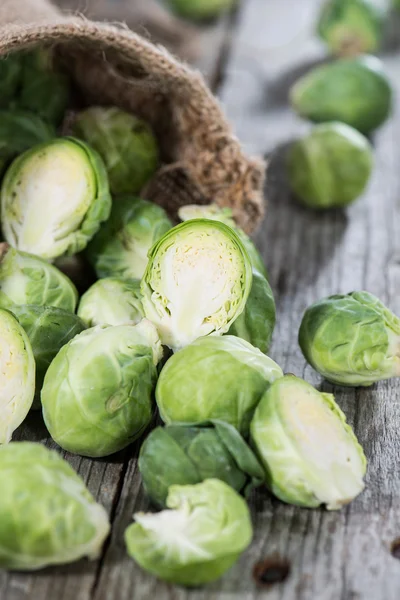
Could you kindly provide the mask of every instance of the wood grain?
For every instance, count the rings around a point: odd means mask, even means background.
[[[71,456],[67,457],[84,478],[91,490],[113,516],[113,533],[100,562],[85,562],[33,575],[0,573],[0,600],[11,600],[252,600],[398,600],[400,596],[400,562],[390,555],[391,542],[400,535],[400,385],[398,381],[385,382],[366,390],[339,388],[327,384],[305,363],[297,344],[297,333],[303,311],[312,301],[332,293],[366,289],[378,296],[400,315],[400,235],[399,220],[400,198],[400,126],[399,104],[391,120],[374,137],[376,168],[367,194],[347,210],[318,214],[297,206],[287,189],[284,167],[285,148],[289,141],[310,127],[294,115],[287,103],[288,89],[297,76],[324,58],[323,48],[313,36],[315,14],[320,4],[319,0],[246,0],[242,5],[220,94],[221,100],[238,134],[249,151],[268,154],[269,162],[266,196],[268,203],[267,217],[256,237],[267,264],[278,307],[278,320],[271,355],[284,369],[302,376],[322,389],[334,393],[366,451],[369,463],[366,491],[348,507],[339,512],[300,509],[277,502],[265,491],[256,492],[251,499],[255,533],[254,542],[237,564],[224,578],[203,590],[189,591],[162,583],[145,573],[126,556],[123,534],[135,511],[147,509],[137,470],[137,445],[109,461],[91,461]],[[290,562],[290,574],[284,582],[267,588],[258,588],[252,576],[253,565],[259,561],[274,556],[285,558]],[[400,93],[400,51],[395,35],[389,52],[382,57],[394,84]],[[43,440],[47,436],[38,416],[32,416],[18,434],[20,438]]]

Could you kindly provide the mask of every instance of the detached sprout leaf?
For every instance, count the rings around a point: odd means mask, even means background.
[[[270,384],[283,375],[282,370],[274,361],[243,340],[234,336],[202,337],[197,340],[171,357],[162,369],[156,390],[156,398],[161,417],[167,425],[183,423],[191,424],[215,419],[227,422],[237,428],[245,437],[248,433],[249,425],[255,409],[263,394]]]
[[[157,378],[157,365],[162,357],[162,347],[156,330],[152,323],[144,319],[137,325],[99,326],[86,330],[75,337],[60,350],[47,371],[41,396],[44,420],[51,436],[62,448],[71,452],[91,457],[107,456],[124,448],[140,436],[149,424],[152,416],[152,398]]]
[[[319,392],[303,380],[291,375],[287,375],[273,383],[262,398],[255,412],[251,425],[251,440],[254,447],[264,465],[269,487],[276,496],[287,503],[308,507],[316,507],[323,504],[330,510],[339,509],[358,495],[364,488],[363,478],[366,470],[366,457],[351,428],[346,422],[345,416],[335,402],[333,395]]]
[[[327,45],[334,55],[349,56],[365,53],[375,54],[380,48],[384,32],[385,16],[385,11],[368,0],[328,0],[323,5],[318,23],[318,32],[321,38]]]
[[[77,291],[70,279],[54,266],[36,256],[15,250],[6,243],[0,243],[0,290],[15,304],[25,305],[30,304],[55,306],[70,312],[75,312],[78,299]]]
[[[391,312],[378,298],[367,292],[354,292],[347,295],[336,295],[323,299],[309,307],[304,315],[299,332],[299,343],[306,360],[327,379],[336,384],[352,386],[369,386],[379,381],[400,375],[399,341],[400,337],[400,319]]]
[[[391,86],[380,60],[374,56],[365,55],[354,58],[344,58],[315,68],[298,80],[292,88],[290,94],[292,105],[299,115],[316,122],[338,121],[353,127],[364,134],[369,134],[380,126],[388,117],[391,111],[393,94]]]
[[[90,327],[103,324],[114,325],[119,325],[128,323],[135,324],[139,323],[144,317],[144,312],[141,300],[140,281],[131,279],[105,278],[99,280],[89,288],[81,298],[78,309],[78,316]]]
[[[0,448],[0,542],[0,567],[8,570],[31,571],[51,565],[70,563],[85,556],[94,559],[100,556],[102,546],[110,531],[108,516],[103,507],[96,503],[81,479],[74,471],[69,464],[54,451],[50,451],[40,444],[24,442],[16,442]]]
[[[0,362],[1,382],[0,405],[0,444],[7,444],[11,439],[13,433],[25,419],[32,405],[35,392],[35,362],[33,352],[27,334],[17,320],[8,310],[0,309],[0,335],[1,345]]]
[[[111,204],[106,171],[99,155],[83,142],[72,138],[57,138],[52,141],[35,146],[15,159],[7,171],[2,184],[1,195],[2,223],[3,231],[6,241],[19,250],[35,254],[45,259],[54,259],[64,254],[74,254],[84,249],[89,241],[109,215]],[[35,185],[31,185],[34,178]]]
[[[154,174],[158,166],[159,160],[159,154],[157,141],[149,125],[144,121],[118,108],[91,107],[77,115],[73,128],[76,136],[83,139],[99,152],[105,163],[109,177],[111,192],[115,194],[139,193],[142,188]]]
[[[139,458],[139,468],[146,491],[154,503],[164,507],[169,489],[172,485],[187,485],[200,483],[206,479],[214,478],[222,480],[236,490],[241,491],[248,483],[250,488],[261,484],[264,478],[263,469],[250,448],[234,427],[224,422],[213,421],[203,425],[158,427],[151,432],[142,445]]]
[[[147,318],[156,325],[163,343],[174,350],[182,348],[201,336],[214,335],[221,335],[227,332],[231,324],[243,311],[250,291],[252,280],[251,266],[247,253],[234,230],[222,223],[203,219],[196,219],[178,225],[165,234],[153,247],[149,253],[149,262],[142,280],[143,307]]]
[[[166,581],[187,586],[201,585],[215,580],[224,574],[237,560],[250,543],[253,534],[249,511],[244,499],[225,483],[216,479],[208,479],[202,483],[184,486],[174,485],[170,488],[166,503],[169,510],[153,514],[138,513],[134,515],[136,522],[125,531],[125,539],[129,555],[144,569]]]
[[[102,227],[89,245],[87,252],[88,258],[100,278],[109,277],[116,277],[141,279],[148,263],[148,253],[151,248],[166,232],[172,228],[172,224],[163,208],[151,202],[128,195],[115,198],[112,207],[110,218]]]
[[[40,398],[40,392],[42,388],[45,375],[50,364],[61,348],[78,334],[85,330],[85,325],[79,317],[62,309],[51,306],[23,305],[11,305],[0,295],[0,306],[9,310],[14,314],[27,334],[32,348],[36,367],[36,391],[32,409],[41,409]]]
[[[4,57],[5,56],[0,57],[0,77],[1,85],[0,108],[8,108],[15,104],[15,102],[22,77],[22,68],[21,53],[14,53]]]

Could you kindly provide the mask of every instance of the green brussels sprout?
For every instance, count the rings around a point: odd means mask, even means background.
[[[270,346],[276,321],[276,308],[272,290],[266,278],[261,275],[257,271],[253,271],[253,277],[251,290],[243,312],[239,316],[233,323],[227,334],[239,337],[247,341],[265,353],[267,352]]]
[[[146,492],[156,505],[165,506],[169,488],[173,485],[184,485],[195,484],[211,478],[220,479],[238,491],[248,484],[246,492],[264,481],[264,471],[252,451],[234,427],[222,421],[214,421],[202,426],[179,426],[158,427],[152,431],[142,445],[139,458],[139,468]]]
[[[46,372],[51,362],[64,345],[85,329],[85,325],[79,317],[65,310],[51,306],[23,305],[14,305],[5,295],[0,295],[0,307],[5,308],[14,314],[27,334],[32,348],[36,367],[36,387],[35,398],[31,408],[36,410],[41,408],[40,399],[40,394]]]
[[[202,337],[177,353],[169,359],[161,372],[156,389],[156,398],[161,417],[166,424],[202,422],[211,419],[222,420],[236,427],[245,437],[248,433],[249,425],[254,411],[261,397],[269,385],[283,374],[279,366],[271,359],[245,341],[234,336]]]
[[[155,327],[144,318],[138,325],[97,326],[80,333],[61,349],[47,370],[41,396],[44,420],[52,438],[65,450],[90,457],[107,456],[124,448],[140,436],[149,424],[152,416],[152,396],[157,378],[156,366],[162,357],[162,348]]]
[[[0,108],[9,108],[15,102],[21,81],[22,75],[21,53],[14,53],[10,55],[0,57],[0,79],[1,85],[0,104]]]
[[[136,513],[134,517],[136,522],[128,527],[125,533],[125,537],[128,553],[142,568],[166,581],[187,586],[196,586],[213,581],[223,575],[237,560],[250,543],[253,534],[249,510],[244,499],[225,483],[217,479],[209,479],[196,485],[171,485],[166,502],[168,509],[157,513]]]
[[[311,385],[293,375],[286,375],[273,383],[265,393],[256,410],[251,425],[251,441],[265,468],[268,486],[275,496],[285,502],[306,507],[316,507],[324,504],[330,510],[339,509],[357,496],[364,488],[363,478],[366,471],[366,457],[351,428],[346,422],[346,417],[335,402],[333,395],[319,392]]]
[[[55,131],[53,127],[45,122],[38,116],[30,112],[18,110],[0,110],[0,175],[11,160],[24,151],[39,143],[49,141],[55,137]]]
[[[36,256],[13,249],[8,244],[3,242],[0,246],[0,291],[6,295],[13,303],[22,305],[29,304],[55,306],[71,312],[75,312],[78,299],[77,290],[71,281],[60,271],[52,265]]]
[[[385,19],[385,12],[368,0],[329,0],[323,5],[318,24],[318,32],[320,36],[326,43],[333,54],[347,56],[365,53],[376,53],[380,48],[383,36]]]
[[[159,154],[157,141],[150,127],[147,123],[135,116],[116,108],[91,107],[77,115],[73,127],[74,135],[84,140],[97,150],[104,160],[109,177],[111,193],[116,194],[137,194],[154,174],[157,169],[159,161]]]
[[[254,243],[251,239],[241,228],[237,226],[233,218],[233,214],[231,209],[227,207],[220,208],[216,203],[208,205],[188,205],[181,207],[178,211],[179,218],[183,221],[194,219],[206,219],[218,221],[224,223],[234,229],[245,248],[247,252],[252,266],[253,272],[258,272],[267,278],[267,271],[262,258]]]
[[[87,255],[99,278],[110,277],[141,279],[148,263],[148,253],[151,247],[168,231],[173,227],[163,208],[153,203],[130,195],[116,198],[112,206],[110,218],[101,228],[88,247]]]
[[[368,134],[380,126],[388,117],[391,111],[392,101],[392,89],[389,81],[384,72],[382,63],[378,58],[366,55],[350,59],[341,59],[325,65],[317,67],[297,81],[292,88],[290,93],[292,105],[299,115],[303,116],[315,122],[340,121],[353,127],[362,133]]]
[[[99,155],[83,142],[72,138],[59,138],[52,141],[34,146],[15,159],[4,176],[1,191],[1,201],[3,234],[8,242],[17,249],[32,253],[46,259],[53,259],[64,254],[73,254],[82,250],[100,227],[101,222],[108,218],[111,204],[106,171]]]
[[[303,317],[299,333],[299,343],[306,360],[329,381],[337,384],[349,386],[369,386],[378,381],[400,375],[399,339],[400,331],[400,320],[386,306],[370,293],[362,291],[343,295],[335,295],[319,301],[308,308]]]
[[[182,348],[201,336],[225,334],[244,308],[250,291],[252,280],[251,266],[246,250],[234,230],[223,223],[202,219],[195,219],[180,224],[165,234],[153,247],[149,253],[149,262],[142,280],[143,305],[146,317],[157,325],[162,343],[174,350]]]
[[[58,71],[54,63],[54,56],[52,51],[47,48],[40,47],[28,52],[21,53],[22,72],[21,73],[21,89],[18,95],[17,106],[31,111],[56,126],[60,124],[62,120],[69,103],[70,97],[70,86],[68,77],[65,74]]]
[[[237,4],[237,0],[168,0],[168,3],[176,14],[182,17],[197,21],[207,20],[215,18],[222,13],[231,9]]]
[[[93,559],[100,556],[103,544],[109,533],[110,527],[107,513],[101,505],[97,504],[82,480],[65,460],[55,452],[49,450],[39,443],[17,442],[0,448],[0,568],[22,571],[32,571],[51,565],[69,563],[86,556]]]
[[[27,334],[10,311],[0,308],[0,328],[1,350],[0,357],[1,379],[0,412],[1,416],[0,423],[0,445],[8,443],[11,439],[13,433],[25,419],[32,405],[35,391],[35,362],[33,352]]]
[[[290,186],[300,202],[308,207],[316,209],[323,209],[347,206],[363,193],[369,180],[372,171],[374,159],[371,145],[363,135],[348,125],[333,122],[316,125],[309,134],[294,143],[291,147],[288,154],[288,171]]]
[[[144,313],[141,300],[140,281],[131,279],[106,278],[99,280],[88,289],[81,299],[78,308],[78,316],[90,327],[103,324],[114,325],[120,325],[128,323],[132,324],[136,324],[143,319]]]

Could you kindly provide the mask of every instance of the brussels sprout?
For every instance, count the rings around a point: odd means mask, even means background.
[[[162,349],[155,327],[144,318],[138,325],[98,326],[82,332],[62,348],[51,364],[46,374],[41,396],[44,420],[51,436],[62,448],[71,452],[91,457],[107,456],[124,448],[140,436],[149,424],[152,416],[152,397],[157,377],[156,365],[162,358]]]
[[[109,177],[110,187],[113,194],[137,194],[154,174],[158,166],[159,156],[157,142],[148,124],[135,116],[116,108],[91,107],[77,115],[73,128],[74,134],[88,143],[99,152],[105,163]]]
[[[20,53],[16,53],[9,55],[0,57],[0,79],[1,85],[0,104],[0,108],[9,108],[14,102],[21,82],[22,72],[21,57]]]
[[[247,341],[265,353],[267,352],[270,346],[276,321],[276,307],[272,291],[267,279],[256,271],[253,271],[253,277],[251,290],[244,310],[234,322],[229,329],[228,334],[237,336]]]
[[[18,96],[17,105],[22,108],[30,110],[49,122],[55,125],[59,125],[62,120],[69,103],[70,97],[70,91],[69,80],[67,76],[56,69],[54,62],[54,56],[51,50],[47,48],[40,47],[32,51],[21,54],[22,72],[21,90]]]
[[[87,252],[88,258],[96,271],[98,277],[117,277],[141,279],[148,263],[148,253],[153,244],[161,238],[173,226],[162,207],[147,201],[128,195],[116,198],[112,207],[110,219],[105,223],[89,245]]]
[[[279,366],[271,359],[242,339],[232,336],[206,337],[200,338],[171,357],[162,370],[156,389],[156,398],[161,417],[165,423],[195,423],[217,418],[231,424],[246,437],[253,413],[263,393],[272,382],[283,375]]]
[[[170,509],[154,514],[136,513],[133,518],[137,521],[126,529],[125,537],[128,553],[141,567],[160,578],[170,582],[188,586],[197,586],[217,579],[231,567],[250,543],[253,534],[249,510],[243,498],[221,480],[209,479],[202,483],[184,486],[174,485],[169,489],[166,505]]]
[[[174,350],[184,347],[200,336],[221,335],[227,332],[231,324],[243,311],[250,291],[252,280],[251,265],[244,247],[234,230],[220,222],[202,219],[196,219],[178,225],[164,235],[149,252],[149,262],[142,280],[143,305],[146,317],[157,325],[162,342]]]
[[[0,243],[0,289],[14,304],[30,304],[55,306],[71,312],[75,312],[78,299],[76,288],[68,278],[54,266],[36,256],[15,250],[6,243]]]
[[[292,375],[287,375],[273,383],[267,390],[256,409],[251,425],[251,437],[252,443],[265,467],[267,482],[272,492],[280,499],[287,503],[308,507],[316,507],[324,503],[330,511],[339,509],[357,496],[364,488],[363,477],[366,471],[366,460],[362,449],[351,428],[346,422],[346,417],[335,402],[333,395],[319,392],[311,385]]]
[[[7,171],[4,178],[1,191],[1,201],[3,233],[7,241],[17,249],[32,253],[48,260],[64,254],[73,254],[82,250],[99,228],[101,222],[108,218],[111,206],[111,200],[105,168],[99,155],[83,142],[70,138],[59,138],[52,141],[34,146],[16,158]]]
[[[23,305],[15,305],[4,296],[0,294],[0,307],[10,310],[16,317],[28,336],[34,356],[36,368],[36,388],[35,399],[32,406],[33,409],[40,409],[40,394],[46,372],[51,362],[64,345],[85,329],[83,321],[75,315],[62,309],[51,306]]]
[[[326,43],[333,54],[350,56],[369,52],[373,54],[379,50],[382,41],[385,21],[385,12],[368,0],[329,0],[323,5],[318,24],[318,32],[320,36]]]
[[[143,444],[139,455],[139,467],[146,492],[157,505],[164,506],[170,486],[195,484],[211,478],[220,479],[238,491],[242,489],[251,477],[251,482],[246,491],[262,483],[264,479],[263,469],[249,447],[234,427],[221,421],[214,421],[206,426],[178,426],[158,427],[152,431]]]
[[[26,333],[13,315],[8,310],[0,309],[0,331],[1,349],[0,358],[1,380],[0,407],[0,445],[8,443],[11,439],[13,433],[24,420],[32,406],[35,390],[35,362],[30,342]]]
[[[9,162],[16,156],[22,152],[39,143],[48,141],[55,137],[55,131],[52,126],[44,122],[41,118],[34,114],[26,111],[16,110],[0,110],[0,176]]]
[[[252,266],[253,272],[258,272],[267,278],[267,271],[262,258],[255,245],[251,239],[241,228],[237,226],[233,218],[233,214],[231,209],[226,207],[222,208],[216,204],[204,205],[187,205],[180,208],[178,212],[179,218],[183,221],[199,218],[213,220],[221,222],[233,228],[236,232],[247,252]]]
[[[168,2],[172,8],[179,16],[198,21],[206,20],[215,18],[222,13],[233,8],[237,4],[237,0],[168,0]]]
[[[400,320],[373,295],[363,291],[342,295],[335,295],[319,301],[308,308],[303,317],[299,333],[299,343],[306,360],[327,379],[333,383],[350,386],[368,386],[378,381],[400,375],[399,339],[400,331]]]
[[[372,147],[366,138],[359,132],[347,125],[333,122],[315,126],[309,134],[292,145],[288,154],[288,171],[290,186],[302,204],[315,209],[322,209],[347,206],[362,194],[368,182],[374,162]]]
[[[342,59],[316,68],[298,80],[290,91],[292,106],[301,115],[315,122],[339,121],[348,124],[363,133],[368,134],[380,126],[389,116],[392,103],[392,88],[383,70],[383,66],[380,60],[372,56],[362,56],[352,59]]]
[[[90,327],[103,324],[114,325],[120,325],[128,323],[133,324],[137,324],[144,316],[140,290],[140,281],[131,279],[106,278],[96,281],[81,298],[78,309],[78,314],[85,323]]]
[[[82,480],[74,471],[71,466],[56,453],[37,443],[17,442],[0,448],[0,568],[29,571],[39,569],[49,565],[69,563],[85,556],[95,559],[100,556],[102,546],[110,531],[110,527],[107,513],[101,505],[97,504]]]

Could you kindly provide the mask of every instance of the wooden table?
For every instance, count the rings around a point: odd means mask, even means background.
[[[146,574],[126,554],[122,535],[135,511],[148,508],[137,469],[138,444],[108,460],[93,461],[74,456],[66,457],[86,481],[92,493],[109,511],[114,528],[100,561],[79,563],[30,575],[0,573],[0,600],[245,600],[400,600],[400,546],[395,559],[392,544],[400,534],[400,387],[398,381],[385,382],[366,390],[331,387],[306,365],[297,344],[297,334],[303,310],[315,299],[334,293],[364,288],[378,296],[400,315],[400,117],[397,105],[394,116],[374,137],[376,168],[367,194],[346,211],[317,214],[298,207],[288,193],[282,163],[284,145],[309,127],[295,116],[287,104],[288,89],[297,76],[323,57],[323,49],[312,33],[319,0],[244,0],[235,20],[225,19],[205,33],[207,52],[202,55],[202,65],[209,80],[216,86],[228,115],[247,150],[269,155],[268,180],[265,191],[268,202],[268,214],[256,237],[267,264],[278,307],[278,320],[271,355],[285,370],[296,373],[326,391],[333,392],[355,430],[369,460],[366,491],[349,506],[338,512],[300,509],[277,502],[263,489],[251,497],[255,535],[252,545],[226,577],[202,590],[189,591],[165,584]],[[258,560],[287,560],[291,570],[285,581],[263,589],[256,584],[251,571]],[[396,89],[400,88],[400,41],[395,39],[382,57]],[[32,415],[18,433],[18,438],[42,441],[48,438],[39,417]]]

